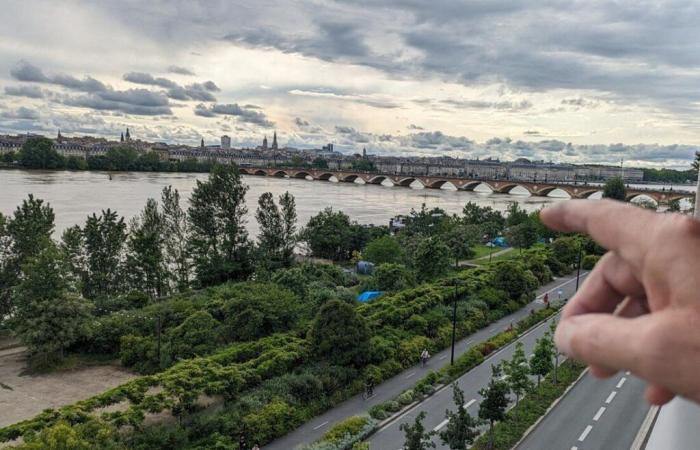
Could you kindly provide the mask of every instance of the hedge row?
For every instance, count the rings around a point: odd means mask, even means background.
[[[376,420],[368,416],[354,416],[340,422],[335,425],[318,441],[314,443],[300,447],[299,450],[353,450],[361,448],[361,441],[371,434],[374,430],[377,424]]]

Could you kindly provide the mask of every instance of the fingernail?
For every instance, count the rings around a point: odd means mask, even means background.
[[[565,354],[568,356],[572,356],[571,346],[571,342],[573,335],[573,325],[570,320],[563,320],[558,324],[555,334],[555,343],[560,352]]]

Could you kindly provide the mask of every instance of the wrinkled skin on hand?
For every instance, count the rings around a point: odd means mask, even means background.
[[[541,219],[550,228],[558,231],[586,233],[608,250],[564,309],[555,337],[557,345],[561,351],[588,364],[596,377],[608,377],[620,370],[628,370],[648,382],[646,397],[651,404],[664,404],[678,394],[700,404],[700,221],[685,215],[656,213],[616,201],[571,200],[541,211]]]

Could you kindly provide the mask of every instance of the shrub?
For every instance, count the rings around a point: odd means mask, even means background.
[[[369,421],[369,417],[365,416],[355,416],[347,419],[336,424],[327,432],[323,435],[322,440],[338,443],[347,435],[356,435],[360,433]]]
[[[393,412],[391,413],[396,412],[400,410],[401,409],[401,405],[396,401],[390,400],[392,401],[388,401],[384,404],[386,411]]]
[[[600,258],[600,256],[594,255],[586,255],[582,260],[582,269],[587,270],[592,270]]]
[[[410,389],[405,391],[398,396],[396,400],[401,406],[405,406],[413,402],[415,393],[412,389]]]

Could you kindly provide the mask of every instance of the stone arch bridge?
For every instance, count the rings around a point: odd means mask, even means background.
[[[416,181],[426,188],[439,189],[448,183],[454,186],[457,190],[472,191],[479,185],[483,185],[489,188],[492,192],[506,194],[517,187],[521,187],[534,196],[547,196],[556,189],[563,191],[572,198],[583,199],[603,190],[601,185],[595,185],[566,183],[517,181],[468,178],[450,176],[428,175],[402,175],[372,172],[351,171],[320,169],[292,168],[279,168],[242,166],[238,168],[242,174],[250,175],[330,181],[333,177],[339,182],[355,182],[359,179],[365,183],[378,185],[383,183],[387,180],[395,186],[409,187]],[[683,199],[693,199],[695,194],[691,192],[653,189],[627,189],[627,201],[640,196],[647,196],[660,205]]]

